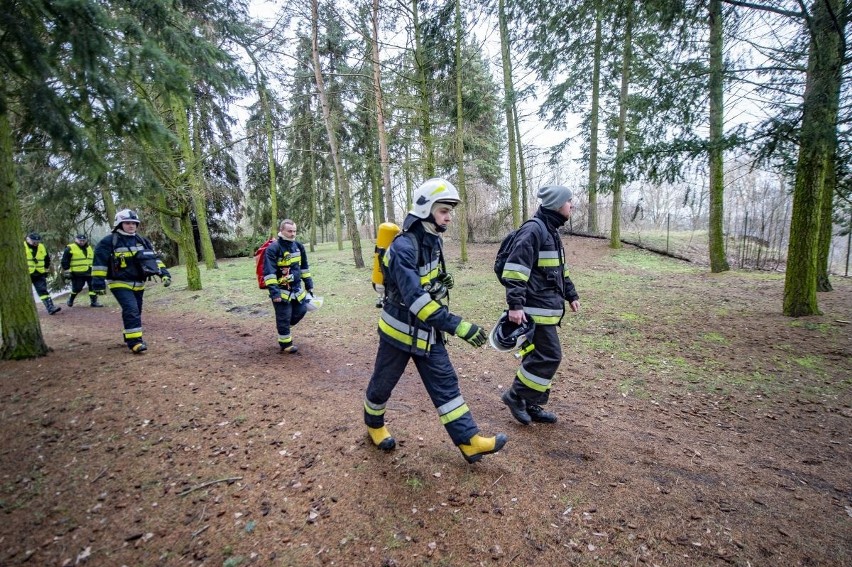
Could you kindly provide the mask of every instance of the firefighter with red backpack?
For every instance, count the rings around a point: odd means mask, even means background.
[[[286,219],[280,223],[278,236],[271,241],[261,253],[263,262],[263,281],[259,286],[267,289],[274,308],[280,353],[294,354],[298,352],[298,348],[293,342],[291,330],[308,312],[308,294],[313,295],[313,282],[304,245],[295,240],[297,229],[294,220]]]

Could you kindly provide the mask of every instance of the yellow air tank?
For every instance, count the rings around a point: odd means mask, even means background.
[[[373,259],[372,276],[373,289],[380,295],[376,305],[381,308],[381,301],[384,294],[384,282],[381,264],[384,253],[390,245],[394,238],[401,230],[399,226],[393,223],[386,222],[379,225]]]

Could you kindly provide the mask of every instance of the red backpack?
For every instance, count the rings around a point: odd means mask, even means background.
[[[254,255],[256,266],[256,273],[259,289],[267,289],[264,279],[264,265],[265,251],[274,240],[274,238],[270,238],[256,251]]]

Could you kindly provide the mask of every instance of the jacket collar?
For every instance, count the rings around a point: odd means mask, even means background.
[[[554,231],[556,230],[567,222],[566,218],[556,211],[551,210],[540,206],[534,216],[543,220],[550,231]]]

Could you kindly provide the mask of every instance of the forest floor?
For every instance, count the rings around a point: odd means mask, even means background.
[[[559,414],[558,424],[521,426],[499,400],[518,364],[510,355],[452,340],[449,349],[461,379],[461,390],[484,434],[504,432],[510,437],[504,450],[469,466],[444,432],[411,364],[389,403],[387,423],[399,446],[385,454],[370,445],[362,419],[362,397],[374,363],[377,311],[371,306],[334,319],[320,310],[293,329],[300,355],[278,355],[269,301],[193,313],[175,306],[198,298],[175,283],[169,294],[149,292],[143,319],[150,352],[134,357],[120,341],[120,312],[110,296],[103,310],[75,305],[50,318],[39,308],[43,332],[52,352],[40,359],[0,364],[0,565],[194,566],[283,565],[305,566],[510,565],[852,565],[852,282],[838,278],[835,291],[818,295],[824,315],[790,320],[779,313],[784,278],[733,272],[715,275],[693,267],[662,274],[627,264],[601,240],[571,238],[566,242],[584,309],[567,317],[560,331],[565,353],[547,408]],[[489,266],[497,245],[474,245],[472,262]],[[458,295],[478,293],[462,274],[456,278]],[[326,292],[326,305],[346,299]],[[331,269],[318,258],[314,272]]]

